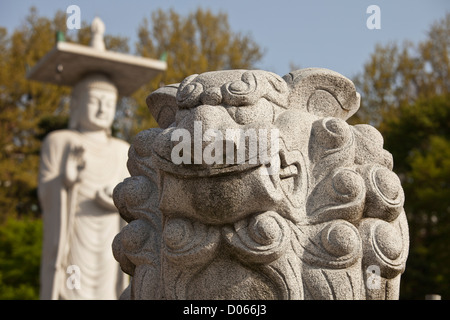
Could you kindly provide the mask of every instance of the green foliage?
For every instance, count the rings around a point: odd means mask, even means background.
[[[9,35],[4,28],[0,33],[0,167],[0,224],[6,217],[37,214],[38,204],[36,193],[37,182],[36,173],[38,169],[40,142],[36,137],[36,129],[41,117],[48,116],[60,105],[61,97],[68,93],[68,89],[50,85],[45,85],[29,81],[25,77],[27,68],[37,62],[54,44],[55,31],[65,24],[64,14],[58,11],[53,20],[39,17],[35,9],[31,9],[24,23]]]
[[[380,44],[376,46],[368,61],[365,65],[362,73],[355,77],[354,82],[362,96],[361,107],[357,114],[350,121],[355,122],[370,122],[378,126],[386,119],[395,115],[395,111],[402,105],[414,104],[417,99],[425,99],[444,94],[450,91],[450,12],[442,19],[435,22],[427,33],[428,37],[423,41],[416,44],[406,41],[401,46],[397,43]]]
[[[29,300],[39,298],[39,280],[40,258],[42,243],[42,221],[39,219],[29,219],[17,220],[10,218],[4,224],[0,226],[0,300],[11,299]]]
[[[450,106],[449,102],[450,95],[448,94],[426,99],[419,99],[415,104],[402,106],[396,111],[396,115],[385,119],[380,128],[385,136],[385,146],[390,149],[394,156],[396,169],[402,171],[411,169],[410,163],[412,159],[420,153],[429,152],[430,142],[430,138],[436,136],[446,139],[450,139]]]
[[[43,140],[47,134],[51,132],[52,131],[57,130],[64,129],[68,127],[69,117],[66,115],[51,115],[49,116],[43,116],[39,121],[37,125],[40,130],[41,131],[36,134],[36,136],[39,140]]]

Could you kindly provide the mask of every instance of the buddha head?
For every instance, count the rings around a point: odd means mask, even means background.
[[[99,131],[104,130],[109,133],[115,116],[116,106],[118,94],[118,90],[112,81],[104,75],[100,74],[91,74],[86,76],[74,86],[71,99],[69,128],[80,131]]]

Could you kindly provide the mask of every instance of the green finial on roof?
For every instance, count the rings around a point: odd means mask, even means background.
[[[60,31],[57,31],[56,34],[56,42],[65,42],[65,37],[64,32]]]

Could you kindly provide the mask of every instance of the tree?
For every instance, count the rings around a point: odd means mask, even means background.
[[[355,83],[362,96],[361,110],[350,121],[355,122],[368,122],[376,126],[384,136],[386,149],[394,155],[394,170],[400,177],[405,193],[405,207],[410,229],[410,252],[405,273],[402,278],[401,298],[414,299],[423,299],[426,294],[437,293],[449,298],[450,268],[450,257],[448,249],[450,244],[450,121],[450,14],[435,22],[431,27],[425,40],[415,45],[407,41],[402,45],[391,43],[383,46],[378,44],[364,67],[364,71],[355,79]]]
[[[9,217],[6,222],[0,226],[0,300],[11,299],[39,299],[39,280],[40,258],[42,247],[42,221],[39,219],[28,219],[28,218],[17,220]]]
[[[381,120],[394,116],[399,106],[406,104],[412,104],[419,98],[429,98],[439,95],[445,94],[450,91],[450,12],[442,19],[435,22],[431,27],[425,40],[415,45],[407,40],[401,45],[394,43],[389,43],[384,45],[378,44],[365,65],[362,73],[355,77],[354,82],[363,97],[360,110],[350,121],[357,122],[370,122],[377,126],[381,124]]]
[[[38,123],[42,117],[51,115],[55,110],[64,108],[62,97],[68,94],[68,89],[52,85],[44,85],[26,80],[25,74],[28,67],[34,65],[54,44],[55,32],[66,24],[62,12],[57,13],[53,20],[38,17],[36,9],[31,9],[24,23],[9,36],[3,28],[2,34],[0,58],[0,151],[0,222],[5,220],[6,216],[18,216],[30,214],[38,214],[38,204],[36,194],[40,141],[36,138],[39,128]]]

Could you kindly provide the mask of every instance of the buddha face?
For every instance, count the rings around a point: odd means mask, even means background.
[[[84,91],[80,100],[79,99],[80,104],[78,107],[80,112],[79,117],[79,129],[82,131],[90,131],[105,130],[110,128],[113,122],[115,115],[117,98],[117,94],[114,91],[97,88],[89,88]]]

